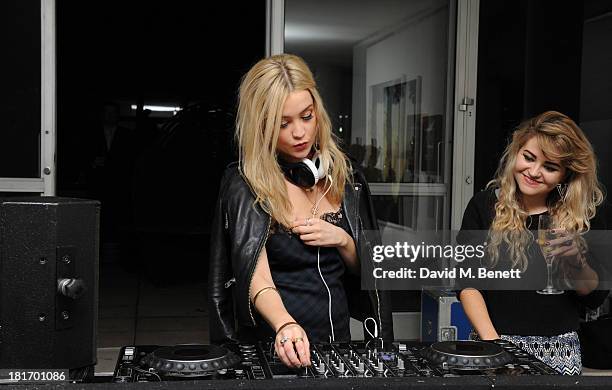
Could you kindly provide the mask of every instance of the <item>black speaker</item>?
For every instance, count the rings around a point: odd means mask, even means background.
[[[96,365],[96,342],[98,306],[99,201],[52,197],[0,198],[0,368],[43,368],[78,369]]]

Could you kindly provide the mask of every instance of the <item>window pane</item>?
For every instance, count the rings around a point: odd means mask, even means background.
[[[3,120],[0,125],[0,177],[16,177],[31,178],[40,177],[40,131],[41,115],[40,111],[41,97],[40,87],[41,81],[41,13],[40,0],[9,0],[0,2],[0,13],[3,32],[0,36],[0,45],[3,49],[2,65],[3,70],[0,74],[0,116]]]

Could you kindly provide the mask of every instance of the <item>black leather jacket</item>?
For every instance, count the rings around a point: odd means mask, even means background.
[[[270,216],[258,205],[254,205],[254,195],[239,170],[237,163],[232,163],[227,168],[222,179],[211,231],[211,249],[208,293],[210,324],[210,339],[212,343],[219,344],[238,341],[239,337],[236,325],[240,328],[257,326],[249,296],[251,281],[259,255],[266,242],[272,221]],[[372,246],[378,244],[369,236],[367,240],[363,229],[378,232],[378,226],[374,214],[368,186],[362,174],[356,170],[353,174],[353,183],[347,183],[342,208],[347,218],[356,247],[361,266],[369,269],[372,264]],[[358,277],[348,275],[344,281],[351,317],[361,321],[368,317],[376,319],[380,335],[387,341],[393,340],[392,314],[388,294],[379,290],[365,291],[361,289],[360,281]],[[379,242],[379,235],[375,234],[375,239]]]

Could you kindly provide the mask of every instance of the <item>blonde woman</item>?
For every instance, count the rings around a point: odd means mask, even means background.
[[[495,268],[520,270],[525,281],[531,275],[545,275],[545,263],[535,240],[539,215],[552,215],[558,230],[564,234],[547,243],[558,260],[559,269],[567,291],[558,295],[543,295],[533,291],[481,291],[468,287],[461,291],[460,298],[465,311],[480,339],[489,340],[502,338],[510,340],[564,374],[579,374],[581,370],[580,346],[576,331],[579,324],[579,303],[595,308],[602,303],[608,292],[597,290],[599,282],[598,266],[593,256],[581,244],[580,235],[594,228],[602,228],[602,222],[596,216],[597,208],[604,199],[596,175],[596,160],[592,147],[580,128],[568,116],[550,110],[521,124],[514,134],[502,157],[495,179],[489,183],[487,190],[476,194],[469,203],[462,221],[462,231],[488,230],[488,266]]]
[[[211,342],[218,343],[272,339],[279,358],[290,368],[310,365],[309,342],[350,341],[349,320],[351,316],[361,320],[370,317],[371,326],[386,339],[393,340],[391,314],[380,291],[359,291],[360,266],[371,263],[371,244],[363,230],[378,230],[370,201],[368,188],[361,173],[354,171],[333,137],[331,125],[311,72],[302,59],[294,55],[282,54],[263,59],[254,65],[243,78],[240,88],[236,132],[239,148],[239,162],[228,167],[222,181],[212,234],[209,285]],[[358,289],[352,293],[347,293],[351,279]]]

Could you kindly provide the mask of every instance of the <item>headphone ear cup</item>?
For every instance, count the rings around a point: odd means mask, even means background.
[[[279,164],[287,179],[298,186],[304,188],[311,188],[317,184],[317,182],[326,176],[323,162],[319,153],[315,153],[312,159],[305,158],[301,161],[296,163],[290,163],[279,159]]]
[[[306,158],[302,160],[302,164],[303,164],[308,168],[304,170],[306,171],[310,171],[308,173],[314,178],[314,182],[313,186],[317,184],[317,183],[321,178],[320,171],[319,167],[317,167],[316,163],[309,159]]]
[[[316,152],[312,159],[313,164],[314,162],[315,169],[317,173],[317,180],[319,180],[325,177],[326,175],[323,162],[321,156],[318,152]]]
[[[295,163],[291,163],[280,160],[280,166],[286,178],[294,184],[302,188],[312,188],[316,184],[318,180],[316,172],[317,172],[316,168],[310,159],[306,162],[305,160]]]

